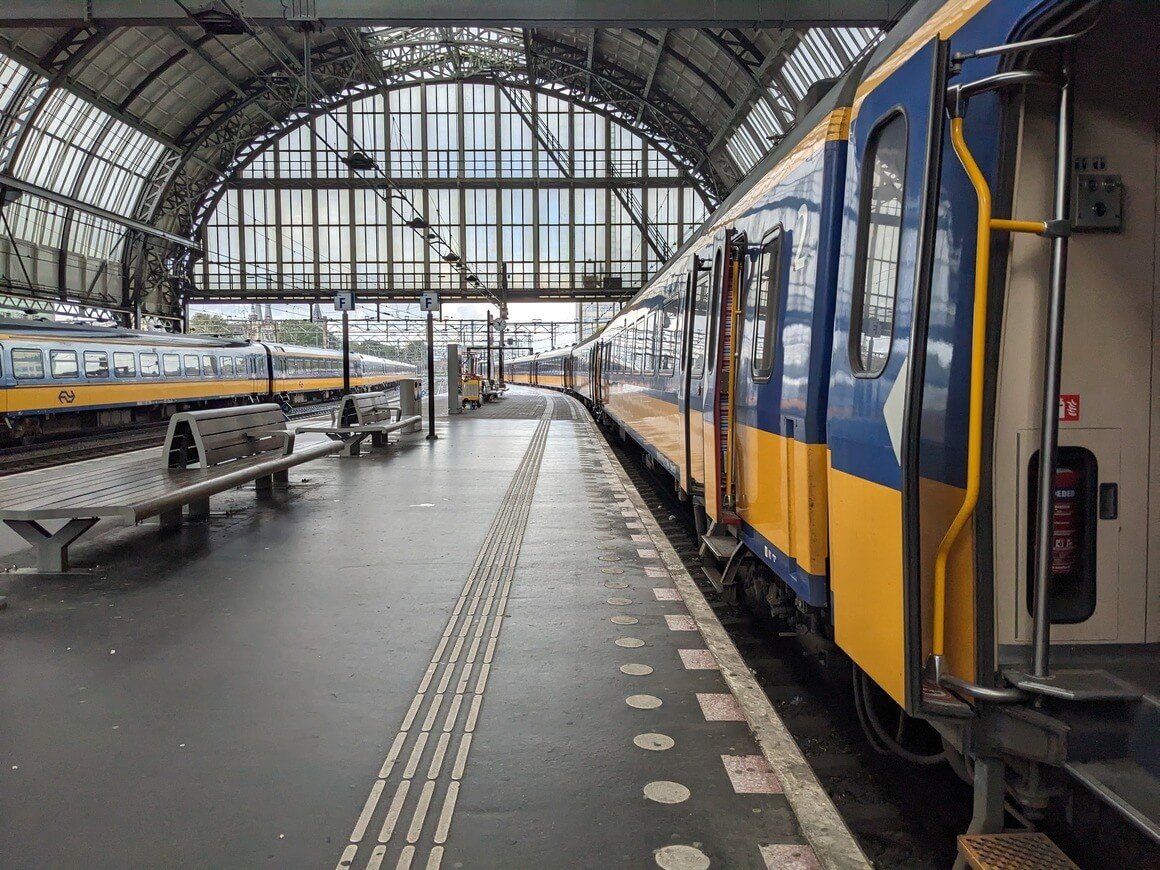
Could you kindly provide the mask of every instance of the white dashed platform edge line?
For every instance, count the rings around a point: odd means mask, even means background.
[[[792,736],[774,709],[701,592],[622,467],[614,462],[614,472],[656,548],[663,563],[679,591],[707,646],[717,658],[722,674],[743,712],[760,749],[780,782],[801,829],[825,870],[869,870],[872,866],[820,783]],[[615,461],[612,449],[600,439],[600,447]]]

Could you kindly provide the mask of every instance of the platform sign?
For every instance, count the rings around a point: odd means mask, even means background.
[[[340,311],[353,311],[355,306],[354,292],[350,291],[339,291],[335,296],[335,310]]]
[[[427,312],[438,313],[440,310],[440,301],[438,293],[434,291],[422,291],[420,298],[420,311]]]

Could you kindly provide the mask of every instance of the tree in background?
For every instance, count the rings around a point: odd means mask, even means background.
[[[219,315],[203,312],[197,312],[190,318],[188,330],[192,333],[230,336],[239,334],[239,329],[231,324],[226,318]]]

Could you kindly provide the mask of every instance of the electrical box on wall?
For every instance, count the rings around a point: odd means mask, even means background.
[[[1106,163],[1102,157],[1078,157],[1075,161],[1075,183],[1073,199],[1074,205],[1073,229],[1083,231],[1104,231],[1117,232],[1122,229],[1123,185],[1121,175],[1105,173]]]

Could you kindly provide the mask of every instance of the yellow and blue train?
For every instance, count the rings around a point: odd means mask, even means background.
[[[19,443],[57,434],[92,432],[164,419],[180,409],[275,401],[288,408],[340,397],[344,387],[343,358],[341,351],[207,336],[158,333],[34,321],[0,321],[0,438],[0,443]],[[416,376],[415,366],[352,352],[350,362],[350,387],[357,391],[387,389]]]
[[[1038,820],[1080,793],[1150,840],[1160,838],[1160,463],[1158,221],[1160,4],[1113,0],[919,0],[866,58],[822,95],[772,153],[602,331],[574,347],[514,360],[510,380],[571,391],[672,475],[677,492],[694,503],[713,582],[726,592],[755,601],[843,651],[854,664],[855,697],[873,743],[916,761],[952,760],[976,784],[979,829],[1002,827],[1005,796]],[[942,739],[933,752],[899,738],[907,718],[882,722],[893,701],[894,715],[926,719]]]

